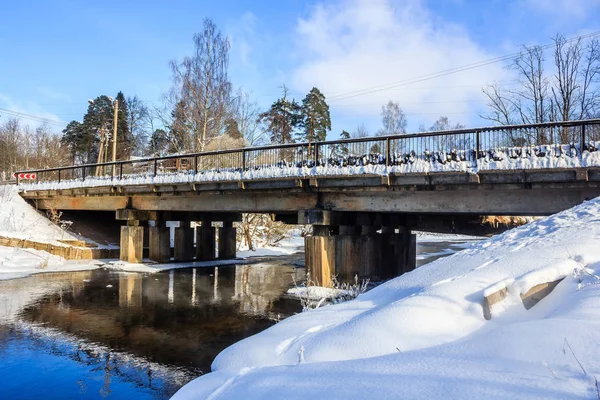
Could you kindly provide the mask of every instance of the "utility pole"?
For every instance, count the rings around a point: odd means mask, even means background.
[[[104,147],[105,137],[105,125],[103,125],[100,129],[101,136],[100,139],[99,151],[97,161],[98,164],[103,162],[105,149]],[[103,167],[97,166],[96,169],[96,176],[100,176],[101,171]]]
[[[112,152],[112,160],[113,164],[116,161],[117,136],[118,113],[118,101],[119,100],[115,99],[114,104],[114,113],[113,130],[113,134],[112,141],[113,139]],[[112,174],[113,178],[115,176],[116,166],[115,164],[112,165]]]

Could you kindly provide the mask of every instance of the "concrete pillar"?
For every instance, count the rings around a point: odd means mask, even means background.
[[[331,279],[335,272],[335,249],[334,244],[335,238],[331,236],[307,236],[304,238],[305,246],[305,262],[307,273],[309,275],[307,284],[312,285],[316,285],[326,287],[331,287]]]
[[[171,258],[170,255],[170,228],[166,226],[164,221],[155,221],[155,226],[149,227],[149,259],[156,262],[163,263],[169,262]]]
[[[394,230],[386,229],[382,229],[382,258],[381,273],[383,279],[390,279],[398,276],[415,269],[416,265],[416,235],[412,234],[409,228],[404,227],[400,227],[397,233],[390,233]]]
[[[190,227],[190,221],[180,221],[180,226],[175,228],[174,242],[175,249],[174,253],[174,257],[175,261],[182,262],[192,261],[194,257],[194,228]]]
[[[236,257],[236,228],[232,227],[232,222],[226,221],[223,223],[223,227],[219,228],[219,232],[218,255],[219,259],[231,259]]]
[[[416,251],[417,243],[417,235],[409,232],[408,235],[409,238],[407,248],[407,257],[404,272],[410,272],[416,268],[416,261],[417,249]]]
[[[389,279],[401,275],[404,265],[404,260],[397,252],[402,248],[400,241],[401,236],[395,233],[395,229],[388,226],[383,226],[381,230],[381,260],[380,273],[382,279]]]
[[[212,227],[210,221],[203,221],[201,226],[196,227],[196,260],[207,261],[216,259],[216,228]]]
[[[312,283],[324,286],[331,286],[331,276],[336,276],[339,282],[354,282],[354,277],[358,276],[359,280],[368,279],[375,281],[393,278],[414,269],[416,262],[416,235],[412,235],[407,227],[400,227],[397,232],[392,226],[382,227],[382,234],[377,233],[378,226],[351,227],[342,225],[338,228],[339,235],[328,236],[331,231],[328,226],[320,225],[314,225],[313,236],[305,237],[305,258],[307,270],[310,274]],[[361,235],[355,234],[360,231]]]
[[[120,244],[120,260],[132,263],[141,263],[143,259],[143,240],[144,228],[139,225],[139,221],[127,221],[127,225],[121,227]]]

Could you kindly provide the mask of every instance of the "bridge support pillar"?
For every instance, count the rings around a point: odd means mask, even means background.
[[[223,221],[223,227],[219,228],[219,234],[218,255],[219,259],[231,259],[236,257],[236,228],[234,228],[231,221]]]
[[[216,228],[212,227],[210,220],[202,220],[201,226],[197,226],[196,231],[196,260],[203,261],[214,260],[216,257]]]
[[[149,227],[149,259],[156,262],[163,263],[169,262],[171,257],[170,254],[170,228],[166,226],[164,221],[155,221],[155,226]]]
[[[338,213],[320,210],[312,210],[298,213],[300,223],[313,222],[313,235],[305,237],[305,254],[307,271],[313,283],[326,287],[331,286],[332,276],[336,276],[339,282],[353,282],[356,275],[360,279],[369,279],[374,281],[393,278],[414,269],[416,264],[416,235],[411,234],[409,227],[400,224],[404,221],[396,215]]]
[[[175,261],[183,262],[192,261],[194,257],[194,228],[190,227],[190,221],[180,221],[180,227],[175,228],[174,245],[174,257]]]
[[[396,233],[393,228],[383,226],[381,236],[382,239],[381,248],[382,257],[381,262],[381,279],[390,279],[411,271],[416,267],[416,235],[411,233],[406,227],[400,227]]]
[[[125,226],[121,226],[120,241],[120,260],[123,261],[133,263],[141,263],[143,259],[143,245],[144,227],[139,225],[139,221],[129,220]]]

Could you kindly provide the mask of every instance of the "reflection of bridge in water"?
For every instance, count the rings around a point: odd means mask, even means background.
[[[12,308],[10,324],[21,325],[22,334],[30,340],[50,340],[44,348],[49,348],[79,362],[103,366],[108,374],[118,374],[123,379],[138,379],[147,375],[139,385],[146,387],[170,375],[184,383],[192,377],[209,370],[212,360],[224,347],[273,325],[277,316],[284,317],[301,310],[298,302],[280,297],[292,285],[292,275],[297,273],[295,268],[263,263],[252,265],[174,270],[147,276],[98,270],[68,274],[46,274],[9,282],[0,282],[0,290],[6,294],[10,285],[22,293],[36,293]],[[146,375],[135,372],[135,368],[146,368]],[[50,343],[60,341],[62,345]]]
[[[600,119],[591,120],[480,128],[451,131],[248,148],[56,168],[35,171],[39,182],[21,185],[21,195],[41,209],[93,211],[116,211],[117,219],[127,222],[121,229],[121,259],[131,262],[141,262],[146,228],[150,259],[163,263],[171,260],[169,231],[164,221],[180,221],[175,233],[174,260],[181,261],[235,257],[236,230],[232,223],[241,221],[241,213],[268,213],[289,224],[313,224],[313,235],[305,239],[306,265],[315,279],[326,285],[334,273],[342,280],[350,280],[355,275],[376,280],[393,277],[415,268],[415,230],[439,231],[478,219],[483,215],[548,215],[579,204],[585,199],[600,196]],[[99,171],[101,176],[89,178]]]

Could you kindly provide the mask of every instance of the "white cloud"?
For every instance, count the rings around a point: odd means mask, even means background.
[[[352,0],[331,4],[314,6],[306,19],[299,20],[296,29],[298,38],[295,53],[298,59],[298,65],[293,72],[292,88],[305,92],[314,86],[320,88],[330,100],[333,117],[361,118],[369,123],[378,122],[381,106],[389,100],[399,101],[402,108],[408,114],[409,128],[414,129],[420,123],[428,124],[441,115],[446,115],[453,121],[467,123],[478,119],[477,112],[485,106],[481,86],[504,79],[509,74],[499,63],[409,85],[337,101],[332,101],[337,96],[430,74],[490,59],[496,56],[484,50],[472,40],[462,27],[446,22],[433,15],[418,0],[403,0],[392,4],[386,0]]]

